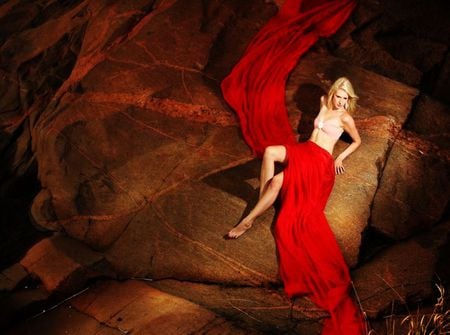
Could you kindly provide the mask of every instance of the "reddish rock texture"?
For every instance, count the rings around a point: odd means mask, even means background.
[[[121,284],[107,282],[84,293],[67,304],[40,317],[33,319],[10,331],[6,334],[31,334],[38,329],[41,334],[106,334],[122,334],[126,333],[155,335],[162,334],[182,335],[187,334],[259,334],[255,331],[243,330],[235,326],[208,310],[188,301],[162,292],[148,286],[144,283],[133,281],[129,281]]]
[[[56,235],[38,243],[20,260],[27,273],[18,265],[0,275],[0,288],[16,305],[5,316],[19,315],[29,305],[40,304],[53,294],[67,294],[82,288],[90,278],[102,276],[127,278],[143,277],[161,280],[154,287],[197,303],[191,303],[136,282],[101,284],[75,301],[52,312],[47,316],[12,330],[11,334],[24,334],[39,325],[52,334],[52,320],[61,317],[66,331],[83,334],[113,334],[132,329],[145,334],[151,325],[164,332],[181,326],[179,334],[204,329],[206,333],[237,333],[241,331],[213,313],[235,320],[247,330],[254,327],[235,311],[243,309],[245,316],[263,320],[259,331],[316,332],[324,315],[305,315],[313,321],[311,327],[299,321],[301,312],[311,307],[307,300],[301,300],[290,316],[279,289],[276,253],[272,233],[275,211],[268,211],[247,234],[236,241],[223,240],[223,235],[247,213],[256,202],[260,162],[254,159],[241,136],[235,115],[223,101],[218,84],[237,61],[251,38],[284,1],[187,0],[151,1],[45,1],[10,0],[0,4],[0,154],[7,164],[0,171],[0,199],[9,199],[20,178],[37,172],[39,188],[30,209],[33,224]],[[361,99],[354,117],[364,145],[345,161],[346,174],[339,176],[325,212],[349,265],[354,269],[355,283],[372,318],[383,313],[395,296],[385,283],[397,288],[400,283],[412,283],[399,290],[403,303],[430,297],[434,270],[446,245],[448,225],[442,223],[448,215],[449,165],[448,49],[450,32],[445,20],[447,6],[418,1],[366,1],[362,0],[351,18],[333,38],[320,41],[301,61],[288,79],[286,94],[289,119],[301,138],[308,138],[320,99],[334,79],[343,75],[350,77]],[[213,297],[258,295],[257,305],[237,303],[233,309],[204,299],[202,293]],[[368,231],[375,231],[392,241],[368,251],[372,259],[363,259],[360,252],[373,244],[363,238]],[[185,325],[177,317],[178,308],[159,315],[170,304],[187,311]],[[19,284],[33,277],[40,291],[27,291]],[[123,310],[111,296],[121,291]],[[335,149],[342,152],[348,139],[344,136]],[[440,241],[424,246],[438,231]],[[97,306],[91,308],[87,302],[99,298]],[[200,284],[163,281],[168,278]],[[402,261],[409,255],[417,255],[417,260]],[[243,285],[242,292],[226,285]],[[126,295],[136,290],[136,301]],[[119,322],[114,313],[124,314]],[[275,319],[271,308],[280,312]],[[0,299],[0,307],[9,301]]]

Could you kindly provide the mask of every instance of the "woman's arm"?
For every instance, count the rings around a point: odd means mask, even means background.
[[[335,161],[335,166],[336,174],[342,174],[345,170],[342,162],[346,158],[358,148],[361,144],[361,139],[358,132],[353,119],[348,113],[345,113],[341,119],[343,123],[344,130],[350,135],[353,141],[343,152],[339,154]]]

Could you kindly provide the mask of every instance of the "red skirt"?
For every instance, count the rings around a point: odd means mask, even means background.
[[[287,157],[287,164],[284,170],[284,177],[281,192],[281,205],[275,228],[275,237],[279,259],[279,270],[286,294],[290,297],[301,295],[307,295],[316,304],[329,312],[330,318],[325,320],[322,334],[344,335],[359,334],[364,334],[364,323],[359,311],[350,295],[351,281],[347,265],[343,257],[334,235],[329,226],[324,213],[324,209],[332,189],[335,177],[334,161],[330,153],[311,141],[286,145]]]

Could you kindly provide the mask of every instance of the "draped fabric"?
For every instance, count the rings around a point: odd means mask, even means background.
[[[295,142],[294,134],[288,120],[285,102],[285,84],[289,74],[298,61],[299,57],[303,54],[321,37],[331,36],[346,20],[355,6],[357,0],[286,0],[279,13],[270,20],[257,34],[251,42],[239,62],[221,84],[223,95],[228,104],[237,112],[244,138],[255,154],[261,157],[266,146],[278,144],[287,144]]]
[[[255,154],[262,157],[265,147],[272,145],[285,145],[287,153],[287,164],[284,170],[283,185],[281,189],[281,205],[275,228],[275,237],[279,258],[280,275],[287,296],[308,295],[313,302],[330,313],[330,317],[325,320],[322,335],[343,335],[364,334],[364,322],[354,302],[350,296],[351,281],[347,266],[324,214],[324,209],[334,183],[334,161],[328,152],[313,142],[296,143],[293,131],[288,121],[285,99],[285,86],[287,77],[299,59],[320,36],[328,36],[335,32],[346,20],[355,6],[355,0],[287,0],[279,12],[258,33],[252,41],[241,59],[222,83],[223,96],[232,108],[237,112],[244,138]]]
[[[300,295],[307,295],[316,304],[330,313],[330,318],[325,320],[321,335],[343,335],[364,334],[364,323],[359,310],[350,296],[351,281],[347,266],[331,229],[324,214],[324,209],[333,186],[335,177],[334,162],[330,153],[313,142],[307,142],[286,145],[287,155],[287,164],[284,170],[284,177],[281,192],[281,205],[275,228],[275,238],[279,259],[280,276],[284,284],[284,290],[289,297]]]

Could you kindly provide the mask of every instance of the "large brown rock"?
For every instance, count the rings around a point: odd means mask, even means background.
[[[188,301],[147,286],[144,282],[128,281],[123,283],[111,282],[105,282],[98,284],[66,303],[51,309],[47,312],[12,327],[5,333],[9,335],[35,334],[37,330],[39,334],[54,335],[72,334],[81,335],[116,335],[128,333],[147,335],[172,334],[177,335],[194,334],[258,334],[258,332],[250,330],[243,330],[205,308]]]
[[[418,134],[423,138],[447,150],[450,148],[450,136],[449,132],[450,126],[450,107],[447,105],[425,94],[421,94],[418,98],[411,113],[405,128]]]
[[[127,281],[123,283],[109,282],[102,283],[91,289],[84,294],[75,298],[71,303],[73,307],[87,315],[112,328],[132,332],[136,334],[177,334],[181,335],[198,333],[207,334],[257,334],[258,332],[249,330],[243,331],[207,309],[181,298],[163,292],[138,281]]]
[[[247,201],[255,202],[258,193],[247,184],[242,176],[249,175],[248,168],[255,174],[258,166],[254,161],[252,166],[242,166],[212,175],[201,182],[187,184],[183,187],[178,187],[175,191],[162,196],[135,216],[119,239],[110,247],[106,255],[109,262],[121,273],[131,276],[144,276],[152,278],[165,278],[170,277],[193,281],[216,282],[226,282],[238,284],[259,285],[277,282],[277,267],[275,247],[270,229],[274,211],[270,211],[260,219],[254,229],[239,240],[224,240],[224,236],[241,218],[247,207]]]
[[[415,304],[430,298],[433,293],[433,287],[436,283],[435,273],[441,247],[449,241],[450,222],[447,221],[435,227],[432,231],[404,242],[399,243],[388,248],[379,254],[372,260],[353,272],[353,276],[356,288],[363,307],[369,317],[374,318],[384,313],[388,314],[392,313],[392,309],[397,310],[396,306],[402,306]]]
[[[373,203],[371,225],[376,229],[394,239],[404,239],[419,231],[427,230],[440,220],[445,213],[450,195],[450,190],[448,186],[450,181],[449,166],[449,153],[435,146],[430,142],[422,140],[413,134],[403,131],[401,135],[397,138],[391,150]]]
[[[68,237],[60,236],[57,235],[50,238],[44,239],[32,247],[27,253],[20,263],[28,272],[39,278],[48,292],[52,292],[56,291],[63,292],[72,292],[82,287],[89,278],[110,274],[102,263],[103,257],[101,254],[94,252],[85,245],[78,241]]]
[[[148,203],[187,180],[200,178],[215,171],[247,161],[251,152],[241,140],[233,113],[226,109],[219,93],[217,79],[205,76],[202,70],[207,64],[211,46],[218,34],[223,23],[232,13],[216,16],[204,10],[199,1],[174,1],[157,7],[137,25],[121,44],[105,50],[105,42],[89,42],[93,35],[87,33],[78,65],[65,84],[73,82],[73,92],[64,94],[63,87],[58,92],[61,97],[58,106],[49,106],[38,123],[35,131],[41,181],[44,188],[33,204],[33,217],[38,225],[55,230],[63,229],[71,235],[87,242],[95,248],[106,248],[118,238],[133,216]],[[101,12],[92,23],[101,26],[108,14]],[[206,30],[201,29],[205,14],[210,21]],[[166,30],[168,21],[180,29]],[[190,12],[190,21],[183,18],[188,7]],[[110,36],[107,30],[102,37],[106,38]],[[215,4],[205,5],[212,10]],[[187,48],[193,52],[184,53]]]
[[[244,329],[255,329],[261,331],[265,334],[313,334],[320,333],[322,320],[329,315],[318,307],[305,297],[300,297],[290,301],[280,289],[247,287],[226,287],[219,285],[176,281],[168,279],[148,283],[153,287],[170,294],[175,295],[194,302],[216,313],[236,322]]]

